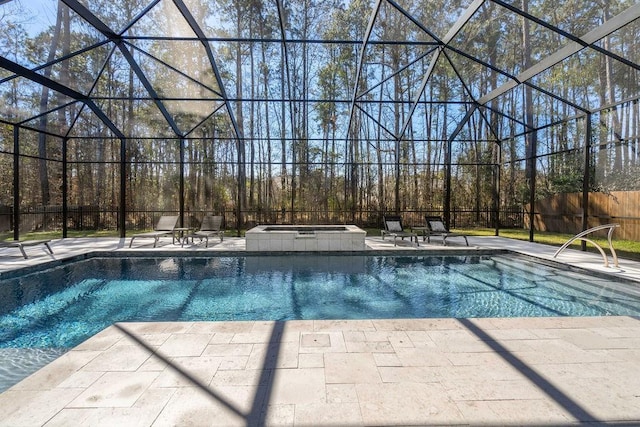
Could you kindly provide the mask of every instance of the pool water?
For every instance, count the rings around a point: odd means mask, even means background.
[[[629,293],[609,281],[556,269],[512,256],[412,257],[316,256],[291,256],[184,258],[102,258],[90,259],[23,277],[0,282],[0,347],[70,348],[115,322],[126,321],[278,320],[309,319],[430,318],[640,315],[640,300],[637,294]]]
[[[488,256],[331,256],[290,255],[284,256],[211,257],[204,258],[93,258],[0,282],[0,355],[14,349],[24,349],[32,360],[34,352],[38,359],[54,358],[115,322],[134,321],[197,321],[323,319],[510,317],[640,315],[640,293],[637,286],[563,270],[512,255]]]

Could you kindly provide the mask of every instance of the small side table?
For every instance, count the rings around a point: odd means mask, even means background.
[[[410,229],[411,231],[416,233],[417,235],[421,235],[423,239],[423,243],[429,237],[428,228],[427,226],[411,226]]]
[[[192,230],[188,227],[178,227],[173,229],[173,242],[174,244],[176,239],[180,242],[181,246],[182,248],[188,235],[190,230]]]

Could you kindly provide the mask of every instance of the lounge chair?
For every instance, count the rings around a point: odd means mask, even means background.
[[[32,240],[30,241],[0,241],[0,248],[4,248],[8,247],[13,248],[19,248],[24,258],[29,259],[24,249],[25,247],[34,246],[42,244],[47,248],[50,254],[54,254],[49,244],[50,240]]]
[[[165,236],[172,236],[172,243],[175,243],[175,227],[177,223],[179,216],[164,216],[164,215],[160,217],[156,226],[152,232],[141,233],[132,235],[129,247],[131,248],[133,242],[135,238],[153,238],[154,242],[153,247],[155,248],[158,242],[160,237]]]
[[[441,217],[435,216],[425,216],[426,227],[425,231],[425,235],[423,237],[423,241],[426,237],[428,243],[430,243],[430,236],[442,236],[442,241],[443,245],[446,245],[446,239],[452,237],[461,237],[465,239],[466,246],[469,246],[468,240],[466,235],[449,231],[446,227]]]
[[[397,238],[404,240],[405,237],[409,237],[410,241],[415,240],[416,246],[419,246],[418,237],[416,233],[405,230],[403,226],[401,216],[395,215],[390,215],[388,216],[384,216],[384,228],[381,232],[382,239],[383,241],[386,235],[393,236],[394,238],[394,246],[398,245],[397,244]]]
[[[201,243],[205,239],[205,247],[208,247],[208,238],[215,236],[219,237],[221,242],[223,241],[224,232],[223,225],[223,216],[214,216],[208,215],[203,218],[200,229],[197,231],[188,235],[186,239],[191,238],[192,244],[194,238],[199,238]]]

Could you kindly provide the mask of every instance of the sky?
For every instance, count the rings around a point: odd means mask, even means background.
[[[40,32],[42,29],[55,24],[57,5],[57,0],[0,0],[0,20],[9,18],[22,24],[30,35],[33,36]]]

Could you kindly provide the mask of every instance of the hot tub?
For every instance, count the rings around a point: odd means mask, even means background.
[[[245,235],[247,251],[358,251],[366,249],[365,242],[366,232],[355,225],[261,225],[248,230]]]

